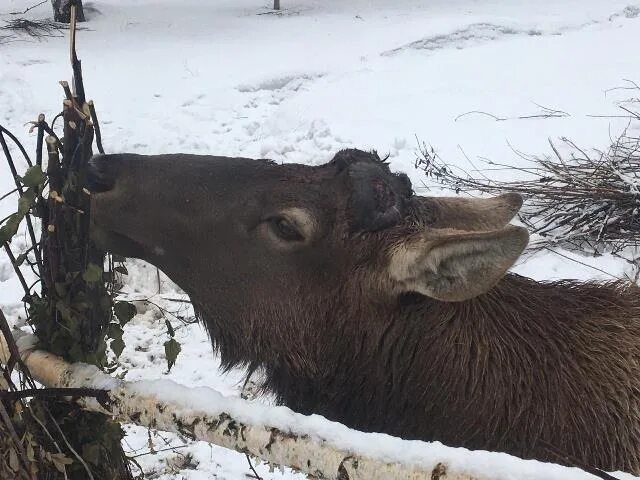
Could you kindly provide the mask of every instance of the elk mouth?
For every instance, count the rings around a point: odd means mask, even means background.
[[[117,254],[128,257],[143,258],[150,253],[148,248],[134,238],[122,232],[117,229],[118,223],[108,206],[115,199],[116,195],[114,191],[122,162],[120,155],[109,155],[108,161],[104,155],[96,155],[88,162],[86,174],[86,185],[91,194],[90,236],[98,248]]]
[[[86,186],[91,193],[101,193],[111,191],[115,186],[118,173],[121,162],[118,155],[110,155],[108,161],[105,162],[104,155],[94,155],[88,163],[87,168]]]
[[[92,221],[91,230],[91,238],[95,243],[98,248],[112,253],[126,257],[141,258],[141,259],[148,258],[148,249],[135,240],[125,235],[112,231],[105,230],[95,225]]]

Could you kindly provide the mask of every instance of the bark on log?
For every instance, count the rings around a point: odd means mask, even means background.
[[[251,455],[274,464],[290,467],[317,479],[354,480],[499,480],[514,478],[513,465],[517,464],[522,474],[519,478],[546,479],[577,478],[576,473],[584,473],[585,478],[591,477],[587,473],[574,469],[518,459],[504,455],[495,463],[501,467],[495,475],[486,473],[487,467],[475,469],[466,465],[452,465],[445,459],[438,459],[427,443],[404,441],[384,436],[383,441],[401,442],[403,448],[386,449],[380,442],[381,436],[351,431],[345,427],[318,417],[306,417],[282,407],[271,407],[233,398],[227,398],[208,388],[187,388],[169,381],[124,382],[103,373],[93,365],[71,364],[51,353],[35,349],[36,340],[34,336],[19,331],[14,333],[22,358],[35,380],[50,388],[89,388],[107,390],[107,403],[100,404],[94,399],[85,398],[78,401],[85,409],[111,415],[121,421],[179,434]],[[377,457],[344,446],[350,435],[358,435],[358,445],[366,445],[366,452],[374,451]],[[0,335],[0,363],[6,362],[10,355],[4,336]],[[411,459],[403,458],[399,451],[411,453]],[[480,464],[486,464],[486,457],[478,458]],[[500,464],[505,460],[508,465]]]

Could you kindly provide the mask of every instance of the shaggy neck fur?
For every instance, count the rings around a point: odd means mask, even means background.
[[[211,334],[227,365],[244,364],[266,370],[265,387],[275,393],[281,402],[300,412],[318,414],[360,430],[383,432],[409,439],[436,440],[452,446],[501,451],[527,458],[640,473],[640,299],[637,288],[617,283],[602,284],[571,282],[542,283],[509,274],[490,292],[473,300],[459,303],[444,303],[413,294],[401,297],[396,305],[340,302],[327,306],[306,298],[291,311],[258,309],[256,315],[269,322],[295,321],[294,327],[279,325],[278,334],[263,332],[263,324],[256,319],[247,344],[225,343],[227,336],[214,327]]]

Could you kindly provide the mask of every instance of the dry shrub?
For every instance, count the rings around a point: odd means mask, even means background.
[[[531,165],[527,167],[514,167],[486,161],[490,168],[499,168],[513,171],[512,177],[520,177],[524,180],[502,181],[491,179],[485,171],[475,170],[475,174],[448,165],[429,147],[424,144],[419,149],[416,166],[423,169],[428,177],[458,193],[475,194],[480,193],[497,194],[507,192],[520,193],[525,199],[525,204],[519,215],[520,219],[539,239],[531,243],[531,249],[536,250],[551,246],[558,246],[597,255],[606,252],[621,255],[640,246],[640,137],[630,135],[628,129],[614,140],[606,151],[586,151],[567,138],[561,138],[562,149],[570,152],[565,155],[550,141],[553,155],[541,157],[521,156]]]

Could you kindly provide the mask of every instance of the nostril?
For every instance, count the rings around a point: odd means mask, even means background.
[[[87,164],[86,186],[92,193],[102,193],[113,189],[116,181],[117,174],[116,170],[117,160],[115,160],[116,155],[94,155]]]

